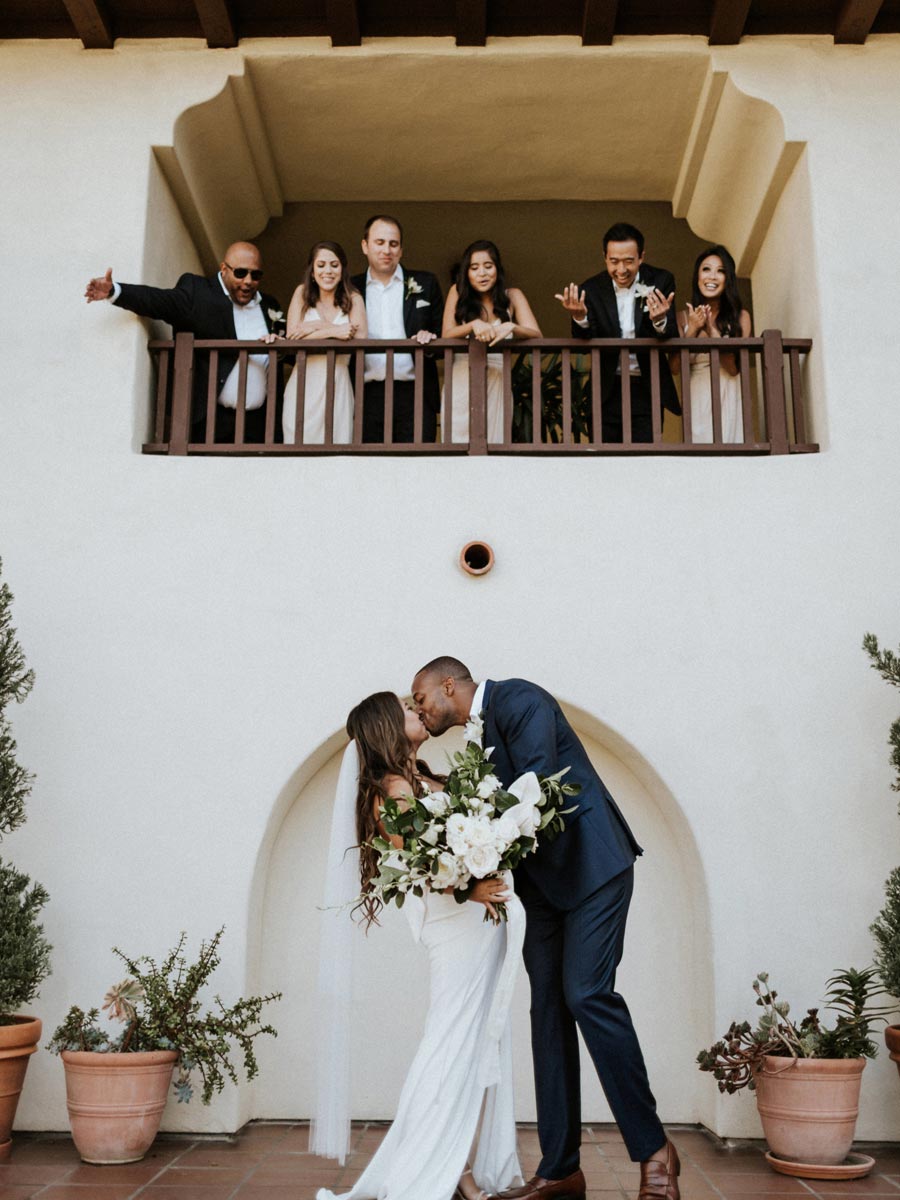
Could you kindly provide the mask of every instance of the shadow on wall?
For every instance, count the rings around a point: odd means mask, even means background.
[[[617,798],[646,853],[637,865],[636,888],[618,986],[633,1012],[661,1115],[667,1121],[697,1122],[706,1116],[703,1105],[708,1093],[693,1061],[711,1023],[713,983],[705,877],[686,815],[647,762],[626,742],[579,710],[567,711],[599,772]],[[271,834],[258,859],[254,889],[256,911],[250,913],[248,961],[257,965],[252,987],[283,990],[277,1043],[260,1048],[260,1070],[252,1116],[259,1118],[307,1118],[314,1096],[316,1033],[313,1016],[321,901],[333,795],[345,739],[339,735],[318,752],[313,770],[303,768],[286,789],[271,822]],[[356,1118],[390,1119],[423,1026],[429,996],[425,950],[413,943],[403,912],[391,908],[367,937],[360,929],[354,1004],[352,1111]],[[527,978],[522,968],[513,1008],[517,1119],[534,1121]],[[583,1053],[583,1113],[588,1122],[612,1119],[587,1055]],[[460,745],[460,730],[425,747],[432,765],[442,766],[444,753]]]

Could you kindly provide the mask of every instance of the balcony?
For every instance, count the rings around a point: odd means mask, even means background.
[[[331,454],[524,455],[765,455],[818,452],[818,444],[807,441],[802,384],[802,359],[811,349],[811,340],[784,338],[779,330],[766,330],[761,336],[742,339],[598,339],[589,341],[547,338],[505,343],[488,351],[483,343],[440,339],[424,347],[410,341],[280,341],[268,347],[252,341],[209,341],[182,332],[173,340],[152,340],[148,347],[158,366],[152,440],[142,447],[147,454],[327,455]],[[435,359],[444,372],[444,426],[451,428],[454,405],[469,405],[468,441],[422,441],[426,359]],[[365,353],[386,354],[384,442],[363,442],[363,378]],[[326,365],[324,441],[303,443],[305,372],[311,355],[324,356]],[[695,440],[691,427],[690,354],[710,355],[712,440]],[[411,443],[392,440],[396,355],[412,355],[414,367],[414,429]],[[743,441],[723,442],[719,363],[723,354],[734,354],[738,369]],[[652,441],[632,439],[630,353],[648,354]],[[617,354],[621,383],[622,441],[603,440],[601,417],[601,360]],[[263,440],[245,440],[248,364],[251,355],[268,357]],[[216,383],[223,354],[234,360],[238,383],[233,440],[215,440]],[[335,374],[339,357],[351,359],[354,399],[351,441],[334,441]],[[502,355],[503,440],[488,440],[488,356]],[[287,366],[296,358],[298,382],[294,421],[298,441],[282,442],[280,384]],[[660,384],[660,359],[664,354],[675,369],[683,416],[664,415]],[[454,355],[468,355],[467,395],[452,395]],[[200,395],[194,382],[197,374],[208,377],[209,384]]]

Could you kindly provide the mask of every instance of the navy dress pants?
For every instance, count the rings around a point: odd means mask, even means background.
[[[543,1157],[537,1174],[546,1179],[562,1179],[578,1169],[580,1155],[581,1115],[579,1052],[576,1027],[580,1030],[593,1061],[608,1102],[633,1161],[644,1161],[665,1144],[666,1136],[657,1114],[640,1047],[625,1000],[614,990],[616,969],[622,957],[626,919],[633,889],[633,866],[604,884],[572,910],[565,912],[551,905],[520,871],[516,886],[526,908],[527,918],[524,957],[531,987],[531,1021],[539,1138]]]

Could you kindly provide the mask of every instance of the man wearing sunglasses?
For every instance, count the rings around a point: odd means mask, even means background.
[[[105,275],[91,280],[84,295],[88,302],[107,300],[138,315],[169,322],[175,332],[190,332],[202,340],[256,340],[284,330],[284,320],[278,300],[257,290],[263,274],[258,247],[246,242],[237,242],[227,248],[217,275],[210,278],[188,273],[182,275],[173,289],[114,282],[111,267]],[[237,352],[221,351],[217,362],[215,442],[234,442],[239,377]],[[264,442],[268,355],[249,355],[246,385],[245,442],[258,443]],[[191,441],[205,441],[209,367],[209,352],[195,352]],[[279,408],[284,385],[279,367],[276,392]],[[276,412],[275,428],[280,435],[281,425],[280,413]]]

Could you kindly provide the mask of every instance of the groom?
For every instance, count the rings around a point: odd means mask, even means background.
[[[627,914],[633,886],[633,862],[642,851],[555,699],[540,687],[520,679],[475,683],[466,667],[454,657],[440,657],[421,668],[412,683],[413,702],[430,735],[437,736],[480,715],[497,776],[505,786],[529,769],[545,776],[570,767],[565,781],[580,784],[576,811],[566,818],[566,829],[555,841],[545,842],[516,869],[516,888],[528,914],[524,956],[532,991],[532,1040],[541,1160],[537,1175],[525,1185],[498,1194],[505,1200],[585,1200],[585,1179],[579,1167],[581,1124],[579,1055],[576,1028],[580,1029],[631,1158],[642,1165],[638,1200],[679,1200],[679,1159],[659,1120],[637,1037],[625,1001],[614,990],[616,968],[622,954]]]

